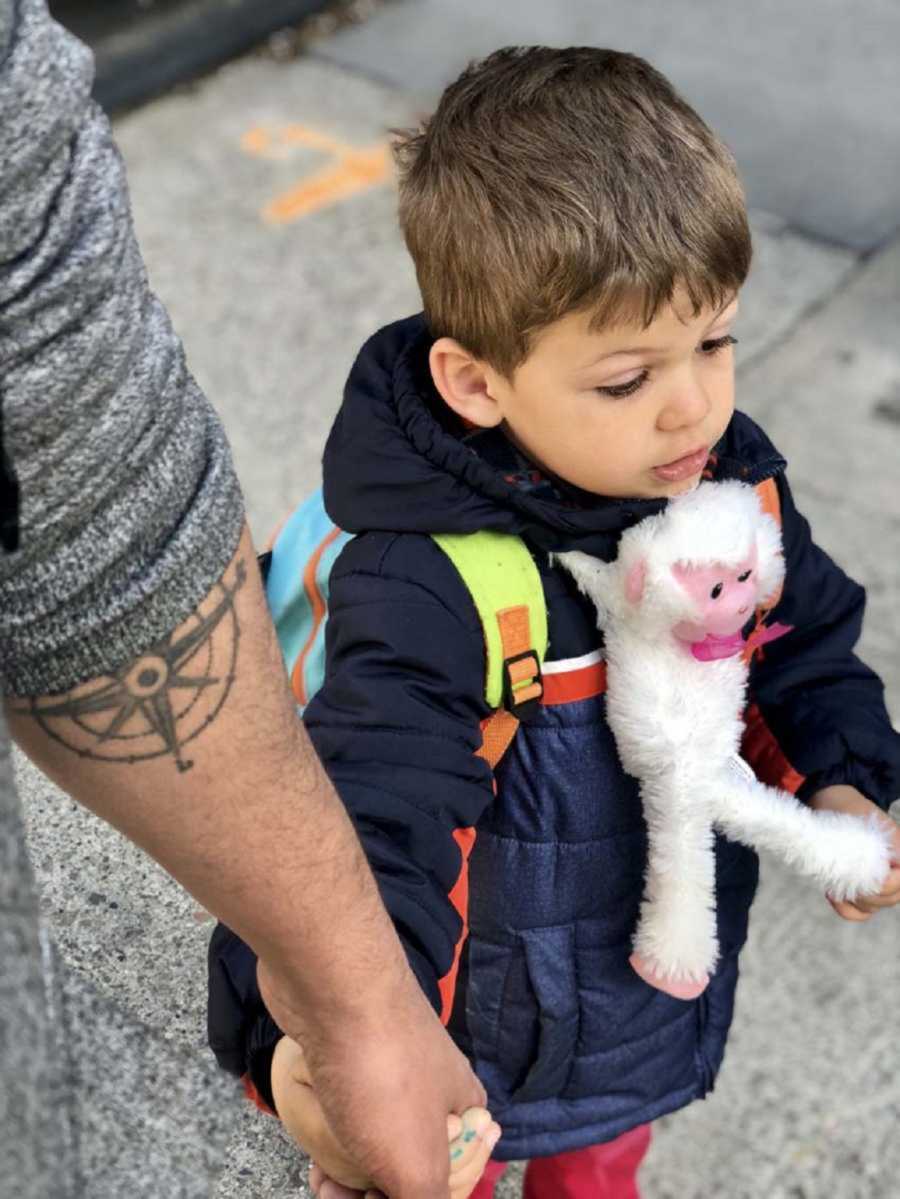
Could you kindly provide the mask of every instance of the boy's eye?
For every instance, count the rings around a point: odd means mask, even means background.
[[[738,344],[738,340],[729,333],[721,338],[704,341],[700,346],[700,352],[708,356],[712,356],[724,349],[734,345]]]
[[[752,574],[752,570],[748,570],[737,577],[737,581],[742,583],[748,580]]]
[[[712,589],[710,593],[710,597],[714,600],[718,598],[722,594],[723,588],[723,584],[719,581]]]
[[[595,389],[598,393],[616,398],[628,396],[632,395],[641,387],[648,377],[649,372],[644,370],[632,380],[626,383],[604,387],[600,386]]]

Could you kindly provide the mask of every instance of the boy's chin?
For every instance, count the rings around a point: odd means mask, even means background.
[[[684,479],[668,481],[660,479],[651,473],[645,484],[645,490],[641,493],[647,498],[667,499],[689,494],[697,488],[702,480],[702,473],[699,472]]]
[[[664,485],[664,493],[667,497],[672,498],[689,494],[699,486],[702,476],[699,474],[688,479]]]
[[[698,487],[703,477],[699,474],[688,479],[675,482],[667,482],[655,480],[649,483],[637,484],[633,490],[611,498],[653,500],[669,499],[689,494]]]

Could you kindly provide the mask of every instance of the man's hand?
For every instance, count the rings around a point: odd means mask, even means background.
[[[827,896],[837,915],[850,922],[865,922],[879,910],[900,904],[900,825],[854,787],[847,785],[835,785],[824,788],[813,795],[808,802],[810,807],[816,810],[838,811],[865,818],[875,817],[889,829],[893,845],[892,868],[879,894],[859,898],[854,901],[836,901]]]
[[[289,1037],[282,1037],[275,1050],[271,1073],[272,1094],[284,1127],[310,1157],[310,1186],[319,1199],[377,1199],[380,1195],[367,1175],[352,1162],[332,1130],[319,1102],[302,1046]],[[462,1116],[450,1115],[446,1121],[447,1148],[450,1165],[450,1199],[467,1199],[478,1182],[501,1132],[485,1108],[469,1108]]]
[[[258,977],[263,1000],[279,1027],[304,1047],[307,1066],[319,1102],[341,1148],[390,1199],[447,1199],[449,1194],[448,1113],[462,1114],[469,1107],[484,1106],[486,1095],[464,1056],[454,1045],[411,974],[399,977],[391,994],[381,994],[375,979],[365,1017],[342,1015],[293,1003],[289,987],[260,961]],[[321,1199],[327,1199],[328,1182]]]

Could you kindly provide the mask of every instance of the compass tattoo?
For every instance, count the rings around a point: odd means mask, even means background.
[[[48,736],[83,758],[122,763],[131,763],[172,755],[179,772],[191,769],[193,761],[182,756],[184,747],[212,723],[225,702],[234,681],[240,631],[233,598],[246,580],[246,566],[239,560],[232,584],[222,581],[187,622],[154,644],[135,661],[66,695],[35,698],[16,708],[17,713],[34,717]]]

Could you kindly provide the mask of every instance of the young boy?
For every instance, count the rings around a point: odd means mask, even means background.
[[[753,660],[744,752],[762,779],[793,789],[810,805],[867,815],[885,810],[900,792],[900,742],[885,712],[881,681],[853,655],[865,595],[815,544],[790,495],[784,461],[755,423],[733,409],[733,323],[752,252],[742,192],[729,152],[655,70],[634,56],[597,49],[504,49],[468,69],[446,92],[428,125],[399,143],[400,219],[422,291],[425,313],[383,328],[361,350],[324,454],[327,511],[342,528],[356,533],[332,572],[326,682],[305,713],[307,728],[355,823],[414,972],[482,1080],[503,1135],[475,1194],[488,1197],[505,1160],[526,1157],[528,1199],[631,1196],[652,1120],[707,1094],[722,1060],[758,866],[754,853],[719,836],[716,847],[720,962],[705,994],[689,1003],[651,989],[627,964],[642,892],[646,839],[635,782],[622,771],[604,715],[602,645],[593,611],[547,554],[576,548],[610,560],[621,532],[705,478],[742,480],[777,496],[788,568],[784,594],[767,621],[792,627]],[[523,537],[541,573],[550,625],[542,704],[522,724],[493,772],[479,752],[486,718],[484,634],[470,592],[430,534],[484,529]],[[220,927],[212,943],[211,1040],[223,1065],[245,1075],[270,1105],[296,1088],[283,1039],[261,1005],[249,949]],[[900,901],[900,870],[893,870],[882,894],[837,909],[857,921]]]

